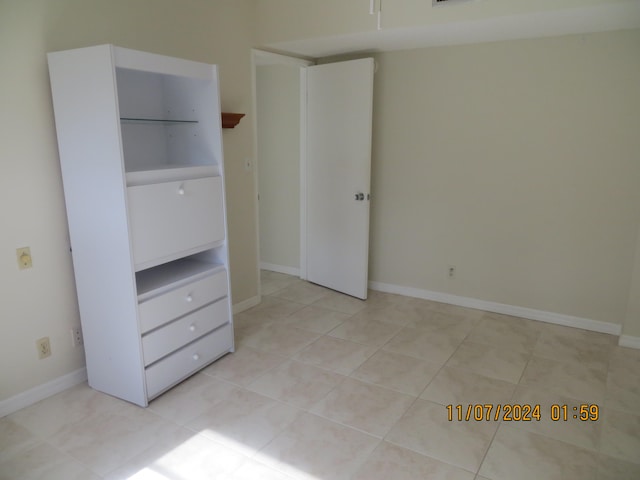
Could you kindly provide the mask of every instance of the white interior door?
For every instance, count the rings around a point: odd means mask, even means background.
[[[368,282],[369,220],[369,202],[374,61],[370,58],[307,67],[306,164],[305,174],[306,206],[306,270],[307,280],[362,299],[366,299]]]

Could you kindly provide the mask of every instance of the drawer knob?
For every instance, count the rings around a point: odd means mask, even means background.
[[[198,361],[200,359],[200,355],[197,353],[192,356],[192,357],[194,361]]]
[[[193,332],[196,330],[196,326],[195,324],[191,324],[189,327],[189,329],[192,333]]]
[[[189,303],[193,301],[193,298],[191,294],[190,294],[185,297],[186,302],[190,302]]]
[[[185,193],[184,187],[182,186],[180,186],[178,190],[178,194],[180,195],[184,195]]]

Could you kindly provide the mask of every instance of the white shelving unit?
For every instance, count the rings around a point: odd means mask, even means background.
[[[221,126],[217,71],[216,66],[105,45],[47,54],[48,60],[77,291],[84,338],[89,384],[95,389],[142,406],[208,364],[234,349],[229,276]]]

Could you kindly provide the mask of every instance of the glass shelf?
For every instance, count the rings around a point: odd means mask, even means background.
[[[189,120],[167,119],[161,119],[139,118],[122,117],[120,119],[122,124],[135,124],[158,125],[175,125],[192,124],[196,124],[199,122],[196,120]]]

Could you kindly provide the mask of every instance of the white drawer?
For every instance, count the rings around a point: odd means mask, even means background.
[[[127,187],[134,262],[137,269],[148,267],[176,257],[181,252],[196,251],[201,248],[224,239],[224,217],[222,199],[222,181],[220,177],[207,177],[198,179]]]
[[[228,324],[158,362],[146,370],[147,397],[151,399],[170,387],[178,383],[188,376],[233,348],[233,334],[232,325]]]
[[[217,302],[196,311],[142,337],[142,343],[145,366],[152,363],[216,328],[229,322],[230,318],[227,298],[223,298]]]
[[[140,303],[138,307],[141,333],[145,333],[204,305],[227,295],[228,291],[227,275],[225,270],[214,274],[167,292],[163,294]]]

